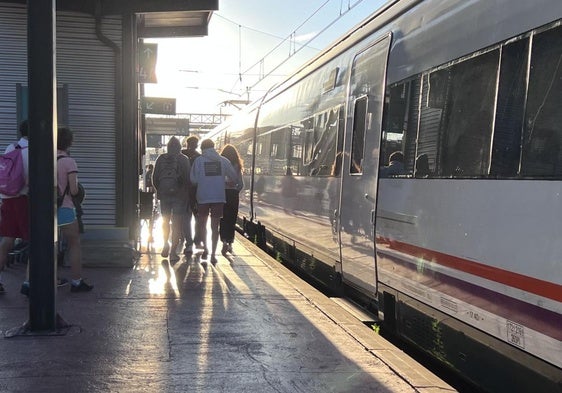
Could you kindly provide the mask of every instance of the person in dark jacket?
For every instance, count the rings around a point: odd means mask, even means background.
[[[160,202],[160,207],[162,218],[163,248],[161,253],[162,257],[167,258],[169,254],[171,261],[175,261],[180,260],[176,250],[182,237],[182,225],[187,208],[189,196],[188,189],[190,181],[189,176],[191,166],[188,158],[181,153],[181,143],[176,137],[172,137],[167,144],[167,153],[161,154],[155,162],[152,183],[156,190],[156,195]],[[171,229],[171,248],[169,242],[170,236],[170,227]]]
[[[401,175],[406,174],[404,163],[404,157],[403,153],[399,151],[394,151],[389,157],[389,165],[380,168],[379,176],[383,177],[387,177],[397,175]]]
[[[184,255],[191,256],[193,252],[192,248],[193,248],[194,243],[196,247],[202,247],[202,241],[197,223],[197,206],[196,195],[197,185],[190,182],[188,193],[189,193],[189,198],[187,206],[187,211],[183,223],[183,233],[185,241]],[[191,135],[185,141],[186,148],[182,150],[182,154],[186,155],[189,159],[192,167],[195,159],[201,155],[197,150],[199,139],[196,135]],[[192,215],[196,223],[195,224],[194,233],[192,237]]]

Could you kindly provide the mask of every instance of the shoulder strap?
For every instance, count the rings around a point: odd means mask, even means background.
[[[69,188],[68,173],[67,175],[67,184],[63,194],[62,194],[63,196],[69,193]],[[62,158],[68,157],[64,155],[58,155],[57,157],[57,161]]]

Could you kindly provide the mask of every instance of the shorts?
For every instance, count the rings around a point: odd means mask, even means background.
[[[57,211],[57,216],[58,226],[64,226],[72,223],[77,219],[76,214],[76,210],[73,208],[64,207],[60,207]]]
[[[198,205],[197,216],[205,218],[206,217],[210,214],[212,218],[222,218],[223,214],[223,211],[224,203],[209,203],[205,204],[200,204]]]
[[[187,203],[185,198],[168,198],[164,199],[160,199],[160,208],[161,214],[165,216],[169,216],[173,214],[176,215],[182,215],[187,213]]]
[[[29,240],[29,213],[28,198],[25,194],[14,198],[9,198],[3,199],[0,208],[0,237],[20,238],[24,240]]]

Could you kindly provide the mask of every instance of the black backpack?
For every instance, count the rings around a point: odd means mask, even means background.
[[[181,191],[182,185],[178,155],[170,154],[162,155],[159,163],[160,168],[159,169],[157,193],[159,197],[175,196]]]

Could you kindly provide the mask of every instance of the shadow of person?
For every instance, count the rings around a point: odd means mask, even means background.
[[[224,259],[226,259],[227,260],[229,264],[233,264],[234,260],[234,255],[228,254],[224,255],[223,254]]]

